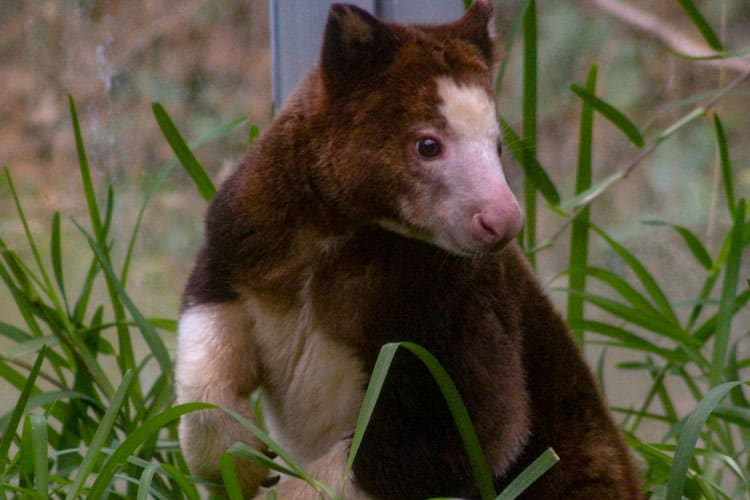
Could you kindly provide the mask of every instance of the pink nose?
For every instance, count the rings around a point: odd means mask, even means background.
[[[515,202],[512,207],[502,210],[494,207],[490,208],[486,208],[481,212],[473,214],[471,225],[471,234],[475,241],[484,247],[488,250],[495,251],[499,250],[505,246],[520,231],[522,222],[519,210]]]

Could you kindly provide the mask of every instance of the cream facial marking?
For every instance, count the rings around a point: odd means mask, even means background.
[[[450,127],[458,136],[465,137],[493,139],[493,143],[499,138],[500,133],[496,118],[495,103],[483,88],[477,85],[461,85],[451,78],[443,76],[437,78],[437,92],[442,101],[439,110],[446,119]]]

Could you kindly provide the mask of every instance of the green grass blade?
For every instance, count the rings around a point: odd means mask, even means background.
[[[696,349],[700,348],[702,344],[699,340],[691,337],[684,331],[670,322],[662,315],[656,316],[649,313],[645,310],[630,306],[604,296],[588,292],[581,294],[585,300],[599,308],[623,320],[663,336],[667,337]],[[579,293],[570,291],[568,293]]]
[[[181,493],[191,500],[200,500],[200,495],[193,482],[188,479],[188,478],[179,468],[167,463],[161,465],[164,470],[174,481],[177,485]],[[180,459],[183,455],[179,455]]]
[[[647,299],[624,279],[618,275],[612,272],[602,268],[591,266],[584,269],[587,275],[609,286],[634,307],[643,311],[647,315],[658,318],[662,315]]]
[[[148,500],[152,482],[155,474],[159,467],[159,464],[155,463],[152,463],[144,468],[139,480],[138,488],[137,493],[136,500]]]
[[[126,287],[130,265],[141,226],[145,210],[153,195],[163,182],[172,170],[173,164],[162,168],[151,183],[145,195],[138,212],[137,218],[130,236],[125,257],[120,275],[120,282]]]
[[[688,329],[692,329],[704,308],[705,304],[710,300],[710,296],[717,281],[728,255],[731,238],[731,230],[725,238],[719,251],[713,262],[713,266],[707,275],[695,304],[691,311],[687,324]]]
[[[30,302],[28,298],[15,284],[10,274],[4,265],[0,261],[0,277],[12,295],[17,307],[30,331],[33,335],[39,337],[44,335],[42,330],[32,312],[34,305]],[[4,256],[6,252],[2,252]]]
[[[66,323],[67,319],[66,312],[53,288],[52,283],[47,272],[34,238],[28,224],[24,211],[22,207],[9,172],[7,168],[4,171],[7,183],[11,192],[11,195],[15,205],[18,216],[21,221],[27,241],[31,249],[34,260],[41,276],[41,281],[36,278],[31,271],[27,269],[28,274],[38,283],[45,293],[53,302],[59,314]]]
[[[607,298],[587,293],[582,295],[587,301],[606,312],[628,322],[646,329],[658,335],[672,340],[688,357],[702,368],[707,368],[710,364],[700,352],[701,342],[697,339],[689,335],[678,327],[666,322],[662,318],[646,315],[644,311],[633,308]]]
[[[19,449],[17,456],[16,462],[19,486],[30,489],[34,486],[34,447],[30,421],[30,415],[27,415],[24,421],[21,434],[21,439],[18,447]]]
[[[215,194],[216,190],[214,185],[206,173],[204,169],[187,145],[169,116],[163,107],[160,103],[153,103],[152,108],[158,124],[163,134],[175,153],[180,162],[193,180],[200,194],[205,200],[210,201]]]
[[[194,149],[202,145],[213,141],[230,133],[235,130],[245,126],[248,122],[248,117],[239,117],[217,126],[198,137],[188,142],[190,149]],[[252,133],[253,127],[257,133],[256,137],[260,134],[260,130],[255,124],[250,127]]]
[[[81,225],[73,221],[77,228],[87,239],[90,247],[94,253],[99,265],[105,274],[110,301],[115,317],[115,324],[117,328],[117,337],[119,350],[117,358],[117,362],[121,373],[136,370],[135,356],[123,304],[125,297],[123,297],[124,292],[112,269],[109,259],[109,249],[100,245]],[[143,404],[143,398],[139,380],[136,377],[129,399],[140,409]],[[152,339],[157,334],[150,335],[151,332],[145,332],[141,329],[146,342],[157,357],[161,354],[166,357],[159,349],[158,342]],[[137,314],[133,314],[133,319],[139,327],[146,322],[141,315],[139,323],[139,313],[136,309]]]
[[[651,385],[644,401],[642,402],[640,411],[645,412],[650,406],[654,398],[657,398],[662,405],[662,413],[673,425],[678,423],[678,418],[670,397],[668,392],[665,387],[665,380],[667,376],[674,367],[671,363],[661,366],[655,365],[650,356],[647,356],[646,363],[648,374],[651,378]],[[637,418],[631,428],[632,432],[640,425],[641,419]]]
[[[0,320],[0,335],[1,335],[17,342],[22,342],[28,340],[34,337],[17,327],[4,322]]]
[[[662,142],[684,127],[703,116],[706,112],[706,108],[702,106],[699,106],[688,113],[679,119],[666,129],[657,137],[656,142],[657,144]]]
[[[10,384],[10,386],[14,387],[22,392],[27,382],[27,376],[16,370],[3,361],[0,361],[0,378],[5,380],[5,383]],[[35,387],[31,390],[35,395],[41,391]]]
[[[500,118],[500,123],[504,138],[508,146],[509,150],[521,165],[524,171],[524,175],[542,195],[547,202],[554,206],[560,204],[560,194],[543,167],[533,155],[530,156],[524,153],[529,147],[503,118]]]
[[[646,225],[657,226],[667,226],[672,228],[680,235],[687,245],[689,250],[700,265],[705,269],[710,271],[713,267],[714,264],[710,255],[698,237],[688,229],[682,226],[672,224],[658,220],[646,220],[641,222]]]
[[[638,128],[620,111],[616,108],[600,98],[596,97],[596,95],[588,89],[575,85],[571,85],[571,90],[582,99],[591,105],[626,135],[634,145],[640,148],[644,146],[645,142]]]
[[[83,323],[86,315],[94,284],[100,270],[98,265],[96,256],[94,256],[90,264],[81,288],[81,290],[74,306],[73,313],[73,318],[75,322],[79,324]]]
[[[537,55],[537,28],[536,1],[530,0],[525,11],[523,21],[523,40],[524,44],[523,67],[523,139],[530,147],[533,154],[536,144],[536,117],[538,64]]]
[[[173,399],[172,375],[162,373],[157,379],[149,390],[146,400],[146,410],[144,415],[138,414],[136,421],[143,420],[151,417],[169,407]],[[146,364],[144,359],[142,365]]]
[[[47,497],[49,493],[48,491],[49,479],[48,456],[47,450],[48,446],[47,420],[44,415],[34,414],[30,414],[27,418],[27,424],[29,425],[32,444],[34,479],[34,488],[41,498]]]
[[[750,56],[750,48],[731,50],[727,50],[708,55],[702,55],[698,56],[684,53],[668,48],[666,49],[679,58],[691,61],[708,61],[723,60]]]
[[[715,331],[710,380],[711,387],[717,386],[724,378],[724,371],[727,360],[727,354],[731,324],[734,314],[736,299],[736,292],[739,279],[740,265],[744,240],[745,201],[741,199],[737,204],[734,223],[731,232],[731,241],[725,269],[725,273]]]
[[[84,457],[78,469],[75,477],[68,490],[67,499],[72,500],[76,498],[80,494],[85,482],[93,469],[94,465],[100,457],[101,450],[111,433],[120,410],[125,403],[131,385],[134,379],[134,372],[129,371],[124,374],[120,385],[113,396],[106,411],[101,420]],[[103,498],[95,496],[91,498]]]
[[[293,472],[295,476],[305,481],[319,492],[334,496],[334,494],[328,486],[316,480],[306,473],[299,463],[277,443],[265,432],[261,429],[253,422],[240,414],[228,408],[222,408],[222,410],[229,414],[253,434],[282,460],[286,463]]]
[[[84,340],[77,335],[70,335],[61,340],[65,341],[73,351],[75,356],[87,373],[87,375],[94,381],[104,394],[107,399],[111,399],[115,391],[109,379],[101,366],[97,361],[95,356],[88,347]]]
[[[117,358],[118,365],[121,373],[131,370],[136,371],[135,355],[124,307],[112,279],[109,274],[105,273],[105,279],[116,326],[119,352]],[[107,192],[107,199],[103,235],[107,235],[113,218],[114,196],[114,191],[110,183]],[[142,408],[143,402],[140,380],[136,377],[128,403],[132,402],[138,409]],[[111,263],[109,254],[110,248],[102,244],[98,247],[103,250],[101,256],[111,268]],[[126,429],[128,425],[129,411],[124,412]],[[79,230],[83,231],[80,225]],[[102,259],[99,264],[102,265]]]
[[[581,293],[585,292],[586,282],[586,275],[583,269],[587,266],[588,260],[589,227],[590,209],[586,206],[575,218],[572,223],[569,264],[569,289]],[[593,130],[593,106],[588,102],[584,101],[581,112],[578,159],[576,174],[576,195],[591,187],[592,178]],[[567,318],[569,322],[583,319],[584,311],[584,301],[580,294],[569,293],[567,297]],[[593,94],[596,88],[597,66],[592,64],[587,78],[586,89]],[[572,329],[571,333],[578,344],[583,345],[584,334],[582,330]]]
[[[578,320],[571,322],[571,327],[578,328],[584,331],[590,332],[610,338],[618,341],[615,345],[620,348],[633,350],[644,353],[653,353],[669,361],[679,362],[683,362],[688,359],[682,352],[661,347],[621,327],[607,323],[591,320]]]
[[[697,236],[696,236],[685,227],[672,225],[672,226],[683,239],[687,245],[690,251],[696,259],[706,270],[710,270],[713,265],[710,255]]]
[[[731,381],[741,380],[738,359],[738,347],[741,343],[742,339],[741,339],[734,343],[730,352],[728,365],[727,368],[727,378]],[[732,403],[737,407],[746,408],[748,413],[750,414],[750,402],[741,388],[737,388],[730,393]],[[740,431],[744,433],[750,438],[750,418],[747,425]],[[745,439],[745,442],[750,443],[750,439]]]
[[[526,10],[523,21],[523,38],[524,42],[523,63],[523,95],[522,99],[523,119],[522,127],[523,133],[523,142],[526,146],[522,151],[522,156],[525,160],[523,164],[531,164],[531,159],[536,157],[537,105],[537,27],[536,4],[535,0],[531,0]],[[528,250],[536,247],[537,234],[537,205],[535,184],[529,179],[524,177],[524,210],[525,216],[523,234],[524,248]],[[527,257],[532,268],[536,268],[536,254],[531,254]]]
[[[76,391],[64,390],[54,390],[50,391],[40,392],[30,397],[26,405],[26,410],[29,411],[36,408],[41,408],[58,401],[66,400],[80,399],[85,401],[92,407],[102,412],[104,411],[99,402],[90,395]],[[9,418],[11,414],[9,413],[0,418],[0,433],[4,432],[8,423]]]
[[[697,440],[708,418],[724,397],[734,388],[743,383],[735,381],[722,384],[714,387],[698,405],[688,418],[684,426],[675,452],[667,486],[666,500],[681,500],[690,463]]]
[[[399,345],[397,344],[386,344],[381,349],[375,363],[362,404],[360,409],[350,447],[349,457],[347,462],[346,475],[349,475],[366,430],[383,386],[389,369]]]
[[[717,500],[720,498],[724,500],[732,500],[737,497],[730,497],[720,491],[719,487],[716,484],[702,476],[693,469],[689,469],[685,481],[685,494],[682,498],[696,499]],[[658,470],[660,480],[663,469],[668,473],[672,460],[670,456],[667,452],[674,452],[674,446],[659,444],[650,444],[639,442],[634,438],[630,437],[629,442],[650,464],[655,465],[651,470]],[[665,489],[662,482],[655,483],[661,486],[651,498],[660,499],[665,499]]]
[[[641,262],[621,245],[615,241],[602,230],[594,225],[590,227],[605,240],[609,245],[626,263],[635,274],[639,280],[651,297],[658,309],[675,325],[680,324],[668,299],[653,277]]]
[[[126,286],[130,264],[140,230],[144,213],[147,206],[154,194],[177,164],[177,160],[174,159],[167,162],[163,165],[150,183],[140,207],[136,221],[129,240],[128,247],[122,268],[120,281]],[[247,124],[249,120],[245,117],[241,117],[221,125],[209,131],[205,134],[188,143],[188,145],[191,150],[225,135]],[[260,128],[256,125],[252,125],[249,132],[251,143],[260,135]]]
[[[37,304],[40,308],[42,304],[41,298],[36,289],[34,283],[42,289],[45,287],[13,250],[2,250],[0,253],[5,261],[8,268],[10,270],[18,285],[18,288],[28,300],[32,304]]]
[[[295,470],[278,463],[262,452],[242,442],[236,442],[231,445],[226,452],[233,456],[257,463],[271,470],[277,471],[289,476],[302,479]]]
[[[86,151],[84,145],[75,103],[73,98],[69,95],[69,104],[77,151],[79,160],[80,174],[84,190],[85,197],[92,226],[93,231],[99,242],[103,241],[104,235],[102,230],[103,226],[92,180]]]
[[[665,141],[679,130],[683,128],[702,117],[706,112],[706,107],[700,106],[676,121],[672,125],[668,127],[645,149],[636,158],[628,167],[613,174],[608,178],[572,199],[563,204],[562,209],[567,210],[587,205],[597,198],[605,191],[615,184],[629,175],[635,167],[639,165],[641,161],[655,151],[659,144]],[[750,73],[748,73],[718,92],[713,95],[710,102],[714,103],[747,77]]]
[[[723,126],[718,114],[713,114],[713,120],[718,146],[720,161],[722,175],[727,203],[730,215],[734,218],[735,207],[736,207],[734,187],[734,179],[727,141]]]
[[[750,408],[746,405],[742,406],[723,406],[718,408],[717,407],[713,414],[717,417],[738,425],[742,428],[746,429],[750,429]],[[734,393],[739,387],[732,389]]]
[[[22,416],[26,409],[27,403],[35,387],[36,380],[40,372],[42,363],[45,357],[46,347],[43,347],[36,359],[34,364],[28,374],[23,388],[16,402],[8,424],[4,432],[0,438],[0,470],[3,470],[5,465],[9,459],[9,450]]]
[[[150,317],[146,319],[155,327],[167,331],[171,333],[176,333],[178,324],[177,320],[168,318],[162,318]]]
[[[215,408],[215,406],[204,403],[189,403],[173,407],[147,420],[125,438],[102,466],[89,494],[89,498],[104,498],[104,492],[108,487],[119,468],[126,463],[129,456],[147,439],[166,425],[178,419],[184,414],[194,411]]]
[[[234,465],[232,455],[225,452],[220,456],[220,469],[225,491],[229,499],[230,500],[243,500],[241,488]]]
[[[137,307],[132,301],[122,286],[108,261],[107,257],[102,249],[84,229],[76,224],[87,239],[91,248],[95,254],[102,269],[107,277],[108,281],[117,293],[119,298],[130,313],[135,322],[156,359],[163,373],[172,373],[172,362],[167,350],[163,342],[153,326],[145,318]]]
[[[513,500],[519,497],[521,494],[560,460],[552,448],[549,448],[543,453],[506,487],[501,494],[496,497],[496,500]]]
[[[673,422],[678,423],[678,416],[673,399],[673,393],[669,391],[666,385],[661,381],[657,382],[660,373],[651,371],[651,375],[654,382],[655,394],[658,397],[663,409],[663,413]],[[696,400],[702,399],[702,394],[696,394]],[[678,373],[683,374],[687,374],[680,368],[677,369]],[[689,386],[692,384],[692,379],[686,377]],[[675,429],[674,425],[672,429]]]
[[[710,455],[717,458],[727,466],[727,467],[735,476],[739,480],[741,485],[745,485],[743,489],[746,496],[750,491],[748,491],[748,473],[741,464],[731,456],[721,453],[714,452]],[[725,496],[724,491],[718,491],[716,492]],[[750,422],[743,424],[746,427],[750,426]],[[738,496],[734,496],[726,498],[738,498]],[[713,414],[717,415],[719,409]]]
[[[724,49],[721,41],[703,15],[693,2],[692,0],[677,0],[689,16],[693,23],[711,48],[717,51],[723,51]]]
[[[20,342],[7,349],[1,356],[6,359],[13,359],[33,352],[37,352],[44,346],[51,347],[59,345],[60,341],[57,337],[50,335],[42,337],[34,337],[29,340]]]
[[[706,342],[716,332],[718,320],[718,313],[712,316],[708,319],[695,330],[693,334],[694,338],[702,342]],[[747,304],[750,300],[750,289],[748,289],[736,296],[732,309],[725,314],[734,314]]]
[[[131,334],[120,292],[113,274],[105,271],[106,283],[112,309],[114,314],[118,343],[117,361],[121,374],[131,370],[138,374],[141,370],[137,367]],[[133,404],[138,411],[143,410],[143,392],[139,378],[137,376],[130,391],[130,396],[126,405]],[[149,346],[156,345],[158,350],[159,339],[148,341],[152,338],[142,332]],[[129,428],[130,411],[125,411],[123,424],[125,429]],[[107,262],[107,269],[111,269],[109,262]],[[104,342],[101,338],[100,345]]]
[[[60,213],[56,211],[53,216],[52,227],[52,231],[50,245],[50,251],[53,273],[65,305],[66,311],[68,310],[68,302],[65,288],[65,284],[62,261],[61,241],[60,220]]]
[[[147,193],[146,198],[140,208],[132,231],[129,240],[125,257],[119,279],[123,286],[127,286],[128,275],[132,258],[137,240],[138,234],[139,236],[143,216],[150,193]]]
[[[605,191],[625,177],[625,171],[618,171],[568,200],[561,204],[561,208],[564,210],[574,210],[587,205]]]
[[[256,125],[254,124],[249,127],[248,136],[248,146],[251,147],[260,135],[260,128]]]
[[[111,183],[107,187],[107,195],[105,203],[104,219],[102,229],[102,234],[101,241],[104,242],[108,234],[113,220],[114,208],[114,189]]]
[[[646,419],[667,424],[672,424],[675,422],[668,417],[660,414],[649,412],[644,412],[636,410],[632,410],[631,408],[626,408],[615,406],[610,406],[609,409],[613,412],[622,414],[628,416],[637,416]]]

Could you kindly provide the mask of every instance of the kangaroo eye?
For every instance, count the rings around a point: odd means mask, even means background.
[[[416,143],[416,150],[419,155],[425,158],[433,158],[439,155],[442,150],[442,146],[440,142],[436,139],[432,137],[423,137],[418,139]]]
[[[497,151],[498,157],[501,157],[502,155],[503,149],[502,144],[503,143],[499,142],[497,144]]]

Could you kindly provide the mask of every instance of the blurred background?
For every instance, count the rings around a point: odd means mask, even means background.
[[[103,198],[110,182],[116,189],[115,237],[124,239],[119,246],[125,245],[141,203],[153,176],[173,156],[152,115],[151,102],[161,101],[187,140],[199,136],[224,123],[243,116],[264,127],[271,115],[268,15],[267,2],[199,1],[6,1],[0,2],[0,111],[0,164],[8,166],[30,217],[33,232],[43,238],[49,234],[50,217],[54,211],[87,224],[67,97],[72,96],[77,104],[82,130],[99,195]],[[175,169],[146,212],[131,291],[149,314],[176,317],[181,287],[200,239],[202,215],[205,206],[181,170]],[[237,131],[196,151],[208,170],[217,176],[237,163],[246,148],[247,131]],[[0,235],[11,243],[22,229],[12,207],[5,181],[0,184]],[[70,233],[67,264],[74,266],[77,238],[73,224],[63,224]],[[0,318],[9,313],[0,304]]]
[[[115,187],[115,255],[122,254],[141,204],[158,171],[174,157],[152,115],[151,102],[161,102],[187,140],[200,137],[227,123],[244,116],[263,130],[272,117],[268,2],[264,0],[107,0],[1,0],[0,5],[0,166],[8,166],[40,246],[47,249],[52,214],[59,210],[63,216],[63,249],[70,283],[81,282],[89,260],[76,260],[86,245],[70,219],[88,225],[67,98],[75,98],[98,192],[103,197],[110,182]],[[572,196],[578,143],[577,133],[581,101],[569,89],[571,83],[583,85],[590,65],[599,64],[598,94],[625,112],[650,139],[750,66],[748,57],[718,62],[697,63],[674,56],[675,49],[696,55],[707,48],[678,2],[659,0],[570,0],[563,2],[539,1],[539,107],[538,156],[566,200]],[[592,219],[638,256],[676,300],[696,296],[703,278],[683,242],[668,229],[642,225],[644,219],[659,219],[690,227],[715,253],[729,224],[718,173],[716,142],[711,121],[705,118],[664,143],[630,176],[594,203]],[[181,290],[201,240],[203,215],[206,205],[183,170],[175,167],[151,201],[144,218],[128,290],[146,315],[174,318],[178,312]],[[737,196],[750,196],[750,84],[745,83],[721,101],[717,108],[725,126],[736,171]],[[704,0],[697,3],[730,50],[750,47],[750,3],[746,0]],[[595,120],[594,179],[599,180],[627,165],[639,152],[612,126],[598,115]],[[239,162],[249,142],[246,126],[196,149],[196,154],[217,183]],[[499,97],[499,112],[519,131],[521,121],[521,38],[504,54],[509,63]],[[23,237],[6,181],[0,181],[0,237],[25,258],[30,254]],[[556,276],[568,265],[566,232],[553,248],[538,253],[540,277],[546,285],[564,287],[565,280]],[[498,34],[504,39],[517,13],[520,0],[497,1]],[[592,262],[628,276],[624,265],[604,246],[592,240]],[[542,209],[539,241],[553,235],[565,220]],[[0,320],[13,324],[19,319],[6,290],[0,286]],[[643,397],[630,381],[609,399],[636,400]],[[508,153],[503,160],[515,187],[520,187],[521,170]]]

